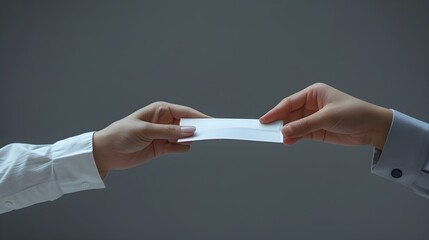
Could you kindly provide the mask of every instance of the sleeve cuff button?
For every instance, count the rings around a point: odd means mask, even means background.
[[[402,177],[402,171],[399,169],[393,169],[391,172],[391,176],[394,178],[398,178]]]

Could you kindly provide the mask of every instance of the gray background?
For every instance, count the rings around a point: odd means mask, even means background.
[[[54,1],[1,1],[0,64],[1,146],[14,142],[47,143],[88,131],[97,130],[154,101],[163,100],[190,106],[216,117],[258,118],[283,98],[315,82],[324,82],[365,100],[398,110],[425,121],[429,121],[429,1]],[[106,181],[107,189],[68,194],[55,201],[0,215],[0,239],[426,239],[429,233],[429,202],[405,188],[370,174],[371,147],[350,148],[311,142],[301,142],[293,146],[237,141],[207,141],[194,143],[189,154],[167,156],[130,170],[111,173]]]

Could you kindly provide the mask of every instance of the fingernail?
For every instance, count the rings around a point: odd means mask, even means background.
[[[196,128],[192,126],[181,126],[180,129],[182,133],[191,133],[195,132]]]

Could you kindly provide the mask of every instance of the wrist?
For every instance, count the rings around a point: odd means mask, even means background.
[[[371,145],[372,145],[376,148],[382,150],[386,141],[390,128],[393,116],[393,112],[389,109],[384,108],[382,107],[376,106],[375,111],[375,117],[373,120],[373,124],[371,136]]]
[[[93,135],[93,154],[94,160],[96,164],[97,168],[101,178],[105,178],[107,176],[108,170],[104,161],[103,162],[104,156],[103,150],[103,138],[101,133],[99,132],[95,132]]]

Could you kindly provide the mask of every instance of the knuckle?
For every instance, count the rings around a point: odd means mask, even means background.
[[[154,115],[157,119],[165,115],[166,114],[170,113],[170,104],[166,102],[162,101],[158,101],[154,103],[153,104],[153,109]]]
[[[151,105],[156,108],[165,107],[169,106],[168,105],[168,103],[164,101],[156,101],[151,104]]]
[[[327,86],[325,83],[319,82],[315,82],[317,83],[312,84],[312,87],[317,88],[323,88]]]
[[[166,102],[162,101],[156,101],[152,104],[157,105],[162,105]]]

